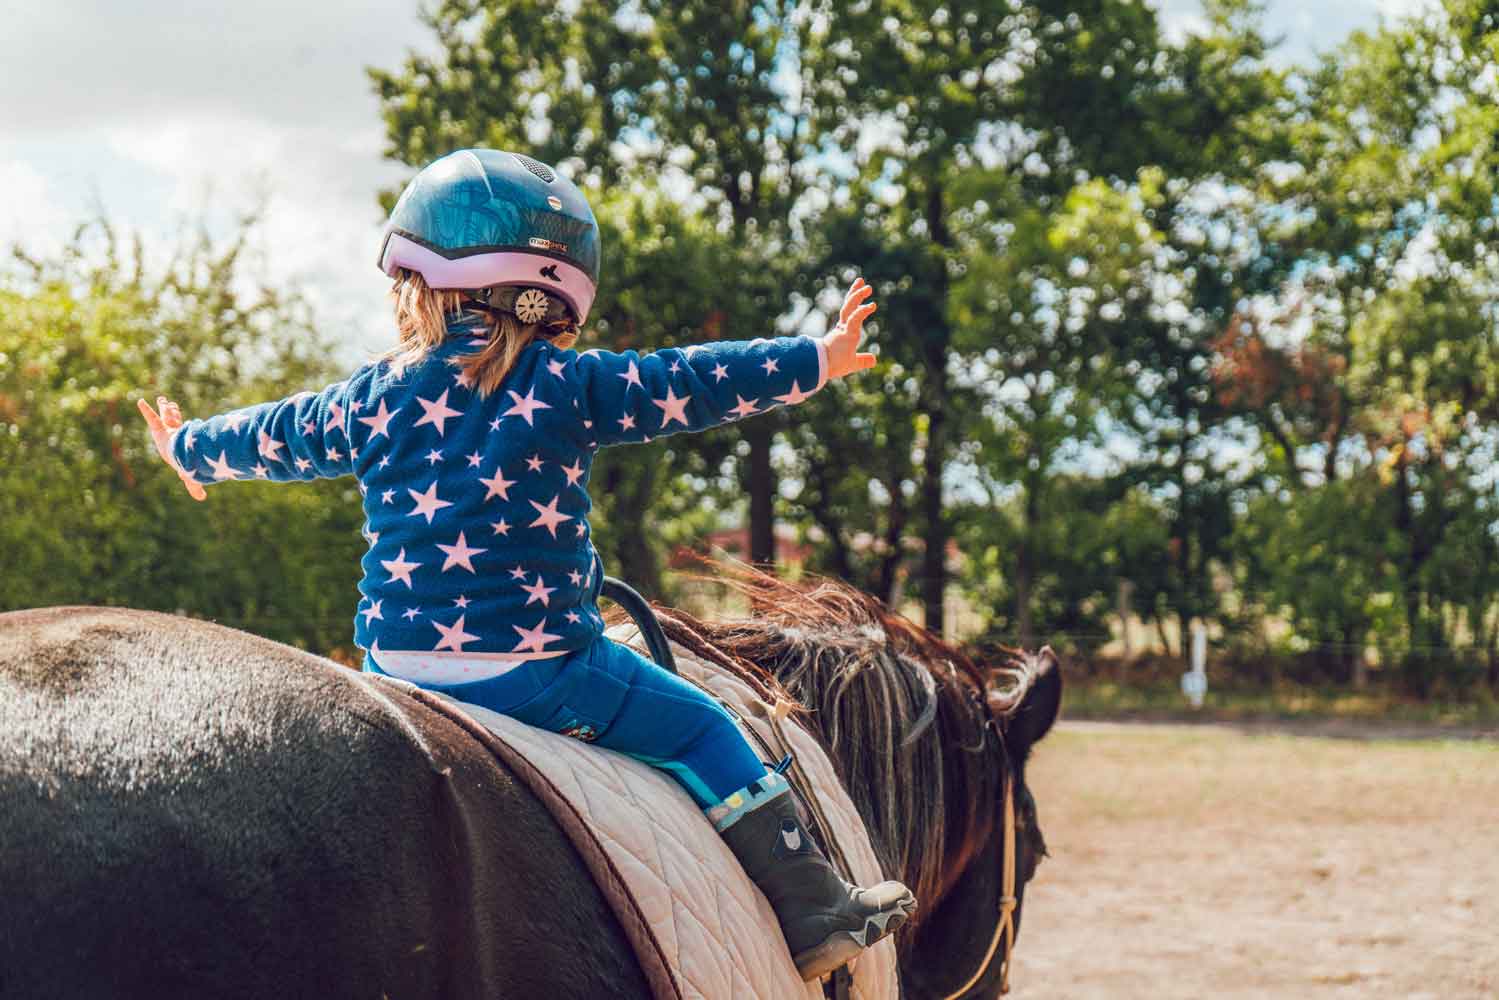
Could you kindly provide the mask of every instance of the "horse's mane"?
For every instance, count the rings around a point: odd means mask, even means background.
[[[818,578],[795,585],[740,564],[713,563],[713,578],[749,598],[753,618],[706,622],[680,610],[656,608],[667,637],[697,656],[732,670],[773,700],[779,693],[791,697],[826,747],[866,825],[885,871],[903,879],[920,899],[936,901],[993,831],[999,777],[981,754],[988,715],[1013,711],[1032,679],[1025,660],[1013,660],[1004,671],[985,671],[961,651],[895,613],[874,598],[840,582]],[[992,686],[996,672],[1011,678],[1003,691]]]

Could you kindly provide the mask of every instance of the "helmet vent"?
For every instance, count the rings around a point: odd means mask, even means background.
[[[523,154],[513,154],[528,170],[543,181],[549,184],[555,182],[556,176],[548,166]]]

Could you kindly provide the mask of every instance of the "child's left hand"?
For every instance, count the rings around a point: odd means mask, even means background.
[[[876,311],[876,304],[864,301],[873,293],[873,289],[860,276],[850,288],[840,311],[839,323],[822,340],[827,354],[830,380],[868,369],[876,365],[876,356],[871,353],[859,352],[863,321]]]
[[[202,501],[206,499],[206,493],[203,487],[178,466],[171,453],[170,442],[172,433],[184,424],[178,405],[163,396],[158,396],[159,412],[143,399],[138,399],[138,407],[147,423],[150,434],[160,457],[178,474],[189,493],[195,500]]]

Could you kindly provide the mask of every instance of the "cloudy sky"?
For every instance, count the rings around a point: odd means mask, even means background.
[[[374,264],[381,221],[374,192],[405,177],[405,169],[382,159],[383,131],[364,66],[395,67],[406,52],[431,45],[416,16],[417,0],[364,0],[355,4],[267,0],[254,4],[181,0],[0,0],[0,200],[0,243],[43,252],[56,246],[76,223],[99,213],[145,234],[149,244],[165,247],[184,223],[204,217],[222,223],[264,198],[268,213],[258,241],[270,275],[296,278],[306,287],[327,327],[353,359],[387,343],[383,278]],[[1351,30],[1409,10],[1422,0],[1269,0],[1269,28],[1287,39],[1279,58],[1294,61],[1334,44]],[[1198,0],[1159,0],[1168,28],[1179,33],[1200,22]]]

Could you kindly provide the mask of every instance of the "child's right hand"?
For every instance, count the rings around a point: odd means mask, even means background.
[[[827,353],[829,379],[838,378],[873,367],[876,362],[876,355],[858,352],[864,320],[874,313],[877,307],[873,302],[862,304],[874,290],[859,277],[850,288],[840,311],[839,323],[821,339]]]
[[[157,401],[160,413],[143,399],[138,399],[138,408],[145,419],[154,444],[160,457],[178,474],[189,493],[195,500],[202,501],[206,499],[206,493],[203,487],[178,466],[171,452],[170,441],[173,432],[182,426],[184,422],[177,404],[160,395]]]

